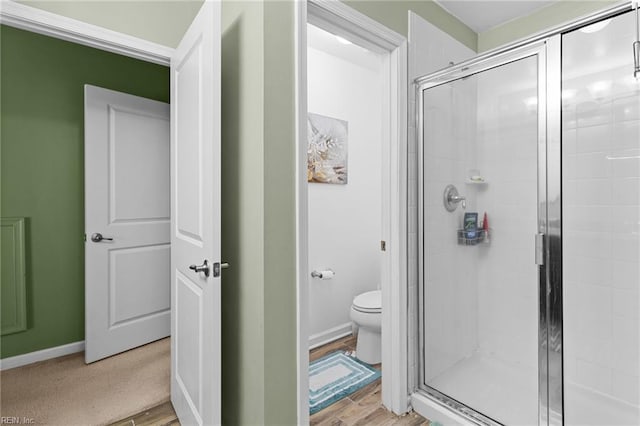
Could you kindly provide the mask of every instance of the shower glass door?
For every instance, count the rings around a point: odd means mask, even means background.
[[[541,311],[539,295],[540,282],[544,288],[544,272],[536,263],[536,236],[546,232],[546,141],[545,122],[544,43],[533,47],[479,63],[469,67],[442,73],[420,83],[418,94],[420,101],[420,205],[422,218],[420,233],[420,307],[421,389],[432,397],[476,419],[489,423],[532,425],[539,423],[539,364]]]
[[[563,233],[564,367],[565,425],[640,425],[640,420],[640,171],[640,81],[634,78],[632,44],[635,39],[635,18],[632,11],[562,35],[562,142]]]

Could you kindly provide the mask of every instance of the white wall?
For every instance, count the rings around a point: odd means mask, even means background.
[[[381,190],[381,144],[382,132],[381,121],[383,94],[381,59],[376,54],[362,51],[359,47],[339,45],[333,36],[319,41],[315,37],[322,37],[317,28],[309,27],[308,70],[308,112],[340,119],[348,122],[348,183],[344,185],[309,183],[309,271],[331,268],[336,274],[332,280],[321,280],[309,278],[310,344],[316,344],[351,330],[349,312],[353,298],[360,293],[380,288]],[[339,54],[345,49],[353,49],[350,55]],[[319,46],[336,54],[331,54],[315,48]]]

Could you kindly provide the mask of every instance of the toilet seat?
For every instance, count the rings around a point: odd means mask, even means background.
[[[359,295],[354,298],[352,306],[354,310],[364,313],[381,313],[382,308],[381,295],[381,290],[376,290],[374,291],[366,292]]]

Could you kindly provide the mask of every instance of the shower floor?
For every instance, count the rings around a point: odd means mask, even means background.
[[[429,382],[429,386],[461,402],[479,412],[501,423],[509,425],[530,425],[537,424],[538,414],[538,405],[537,372],[519,368],[487,355],[478,353],[456,364]]]
[[[570,384],[566,386],[565,397],[565,413],[564,424],[568,426],[578,425],[583,426],[600,426],[604,425],[615,426],[635,426],[640,425],[640,406],[634,406],[575,385]]]
[[[461,402],[479,412],[505,425],[538,425],[538,396],[537,371],[510,364],[485,354],[478,353],[458,363],[429,382],[429,386]],[[640,407],[630,405],[574,385],[568,384],[565,390],[565,425],[588,426],[635,426],[640,425]]]

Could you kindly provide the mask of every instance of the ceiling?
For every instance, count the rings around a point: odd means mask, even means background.
[[[480,33],[514,19],[528,15],[539,9],[543,8],[557,2],[559,0],[433,0],[476,32]]]
[[[355,44],[311,24],[307,24],[307,42],[309,47],[337,57],[359,66],[367,68],[374,71],[378,71],[382,65],[382,59],[380,55]]]

